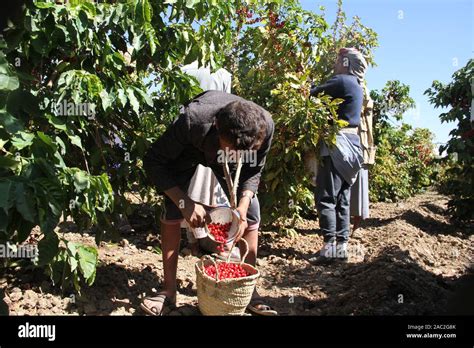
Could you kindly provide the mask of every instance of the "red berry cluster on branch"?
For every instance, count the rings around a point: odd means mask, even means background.
[[[240,17],[251,18],[253,17],[253,12],[246,7],[242,7],[242,8],[236,10],[237,15],[242,16]]]
[[[219,272],[219,280],[227,279],[232,278],[240,278],[245,277],[249,275],[246,271],[241,265],[232,263],[219,263],[217,267]],[[216,268],[214,265],[204,266],[204,270],[207,275],[213,278],[217,277],[216,276]]]
[[[239,18],[241,21],[245,20],[245,24],[254,24],[261,21],[262,19],[259,17],[253,18],[254,14],[254,12],[250,10],[246,7],[245,7],[238,9],[236,12],[239,17]]]
[[[261,19],[262,18],[259,17],[249,20],[246,21],[246,24],[254,24],[261,21]]]
[[[286,23],[285,21],[280,21],[279,15],[276,13],[272,11],[269,11],[268,14],[268,18],[270,22],[270,26],[274,28],[280,29],[284,27]]]

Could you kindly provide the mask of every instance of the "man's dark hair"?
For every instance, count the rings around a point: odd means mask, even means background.
[[[216,118],[219,131],[219,135],[232,144],[238,150],[258,149],[261,145],[266,135],[266,123],[263,109],[253,103],[245,101],[234,101],[225,106],[217,113]]]

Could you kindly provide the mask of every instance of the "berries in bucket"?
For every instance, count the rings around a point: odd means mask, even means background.
[[[210,211],[209,215],[212,221],[206,225],[205,228],[208,235],[211,239],[220,244],[218,247],[218,251],[224,251],[224,244],[230,243],[234,241],[237,231],[238,231],[239,217],[237,212],[228,207],[219,207]]]
[[[219,223],[212,223],[208,224],[208,228],[209,232],[214,238],[213,238],[216,242],[221,243],[221,244],[217,246],[217,249],[222,252],[224,251],[224,247],[223,244],[227,242],[228,237],[228,233],[232,224],[231,222],[223,224]]]
[[[208,224],[208,229],[210,233],[214,238],[215,241],[220,243],[224,243],[227,241],[228,237],[228,233],[230,229],[232,223],[231,222],[223,224],[219,223],[212,223]]]

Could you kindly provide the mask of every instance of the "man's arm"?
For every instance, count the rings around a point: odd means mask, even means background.
[[[151,147],[148,151],[144,159],[144,167],[150,182],[154,184],[159,192],[164,192],[182,212],[183,216],[189,223],[193,227],[202,227],[208,214],[203,206],[191,200],[188,195],[179,188],[174,178],[175,174],[169,168],[172,163],[177,160],[187,145],[191,143],[190,138],[190,127],[189,120],[185,115],[181,115],[171,124],[165,132]]]
[[[322,92],[334,98],[338,95],[338,90],[340,85],[338,76],[335,76],[329,80],[325,83],[321,85],[318,86],[312,85],[310,92],[311,97],[312,96],[317,96]]]

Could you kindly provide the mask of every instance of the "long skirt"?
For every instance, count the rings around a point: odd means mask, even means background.
[[[369,198],[368,169],[364,166],[360,171],[357,178],[356,182],[352,185],[351,189],[350,212],[350,216],[359,216],[363,219],[367,219],[369,216]]]

